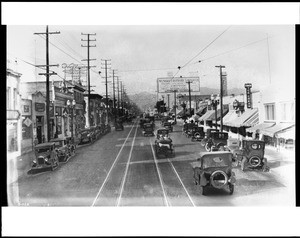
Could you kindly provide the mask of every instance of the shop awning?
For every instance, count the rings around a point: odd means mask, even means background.
[[[277,133],[278,137],[278,138],[282,138],[287,140],[290,139],[295,140],[295,126],[294,126],[290,128],[281,132],[279,132]]]
[[[217,109],[217,121],[219,121],[221,116],[221,109]],[[210,116],[207,120],[213,120],[211,121],[215,122],[215,112],[214,114]],[[225,109],[224,107],[223,112],[223,117],[228,113],[228,109]]]
[[[237,128],[245,126],[246,127],[253,126],[257,124],[258,124],[258,109],[254,108],[256,109],[250,109],[245,111],[244,113],[237,117],[233,120],[226,123],[226,125],[233,127],[237,127]]]
[[[207,119],[208,118],[212,115],[214,115],[215,111],[213,110],[208,110],[204,115],[199,118],[199,121],[206,121]]]
[[[196,114],[200,116],[204,115],[207,109],[207,106],[199,106],[201,107],[197,110]]]
[[[294,126],[294,124],[292,123],[278,123],[274,125],[274,126],[266,128],[261,130],[260,133],[262,133],[264,135],[272,137],[276,134],[280,132],[284,131]]]
[[[227,125],[227,123],[232,121],[236,119],[238,115],[235,110],[230,110],[223,118],[223,125]],[[218,124],[220,124],[219,122]]]
[[[266,123],[261,123],[254,126],[246,129],[246,132],[252,133],[255,132],[260,133],[261,130],[265,128],[271,127],[276,124],[272,122],[264,122]]]

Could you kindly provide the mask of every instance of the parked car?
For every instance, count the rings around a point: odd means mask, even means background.
[[[123,124],[121,120],[117,120],[115,124],[115,128],[116,132],[118,130],[124,130],[124,128]]]
[[[183,134],[184,134],[188,137],[192,136],[192,132],[195,127],[197,127],[197,125],[193,123],[185,123],[183,126]]]
[[[191,133],[191,141],[201,141],[205,136],[204,128],[203,127],[195,126],[197,127],[193,127]]]
[[[215,151],[222,150],[224,151],[227,144],[228,137],[228,133],[226,132],[210,132],[210,134],[208,138],[207,136],[207,141],[205,145],[206,152],[207,151]]]
[[[154,136],[154,128],[152,123],[145,123],[143,128],[142,132],[144,136],[148,136],[149,135]]]
[[[81,130],[80,130],[79,134],[78,138],[79,136],[79,144],[85,143],[89,142],[87,143],[92,143],[94,141],[93,137],[94,139],[94,134],[93,130],[89,129],[91,128],[86,128]]]
[[[55,149],[55,143],[53,142],[46,142],[48,143],[43,143],[39,144],[34,147],[35,156],[32,160],[31,169],[33,170],[37,170],[45,168],[51,168],[51,170],[52,170],[56,169],[59,165],[59,161],[57,153]]]
[[[232,170],[232,159],[233,155],[227,151],[217,151],[215,152],[205,152],[200,153],[200,158],[197,159],[197,161],[191,163],[193,169],[194,175],[194,181],[196,185],[200,185],[202,189],[202,195],[207,195],[207,187],[213,187],[216,189],[223,189],[227,187],[230,195],[234,193],[234,185],[236,181],[235,173]]]
[[[264,156],[265,148],[265,142],[261,140],[242,140],[241,147],[240,149],[233,150],[231,150],[235,152],[233,154],[241,166],[241,170],[244,171],[248,168],[249,169],[261,169],[261,170],[266,172],[270,169],[267,165],[267,160]]]
[[[51,139],[50,142],[54,142],[55,144],[55,150],[56,150],[59,161],[60,162],[67,162],[70,157],[70,153],[68,143],[67,145],[67,140],[64,138],[53,138],[55,139]]]
[[[154,144],[156,156],[158,156],[161,154],[165,155],[166,157],[170,155],[175,156],[175,152],[172,140],[169,135],[169,130],[165,128],[161,128],[156,131],[156,137],[155,144]]]
[[[164,122],[163,125],[163,127],[169,130],[169,132],[173,132],[173,127],[171,123],[169,122]]]
[[[210,136],[212,132],[219,132],[219,129],[210,128],[206,130],[205,136],[201,141],[201,145],[204,146],[205,146],[206,142],[207,144],[208,139]]]

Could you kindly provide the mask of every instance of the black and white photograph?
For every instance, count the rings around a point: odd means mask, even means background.
[[[295,151],[295,112],[295,24],[256,24],[224,23],[219,18],[218,23],[162,24],[140,24],[137,18],[136,24],[123,24],[119,18],[116,24],[105,24],[96,20],[89,24],[74,24],[40,23],[37,19],[36,24],[6,24],[6,109],[7,193],[8,207],[53,207],[87,207],[98,208],[127,207],[157,208],[166,207],[194,208],[200,215],[202,208],[246,208],[261,209],[292,208],[296,206]],[[235,219],[222,217],[223,221]]]

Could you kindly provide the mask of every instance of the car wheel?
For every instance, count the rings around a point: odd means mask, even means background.
[[[211,150],[211,146],[210,148],[209,143],[206,143],[205,146],[206,151],[210,152]]]
[[[229,194],[232,195],[234,191],[234,185],[230,183],[228,184],[229,188]]]
[[[246,156],[245,158],[244,156],[241,162],[241,170],[244,171],[245,171],[247,160]]]
[[[249,159],[249,164],[252,165],[250,166],[255,168],[259,166],[260,166],[262,162],[261,158],[260,158],[257,156],[253,156]]]

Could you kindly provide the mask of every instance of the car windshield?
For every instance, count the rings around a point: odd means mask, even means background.
[[[44,148],[42,148],[36,149],[36,152],[39,153],[50,152],[50,148],[48,147]]]
[[[202,162],[202,166],[204,169],[207,168],[222,167],[226,167],[231,165],[231,162],[228,156],[223,156],[213,155],[215,156],[210,155],[210,156],[203,157],[201,158]]]

